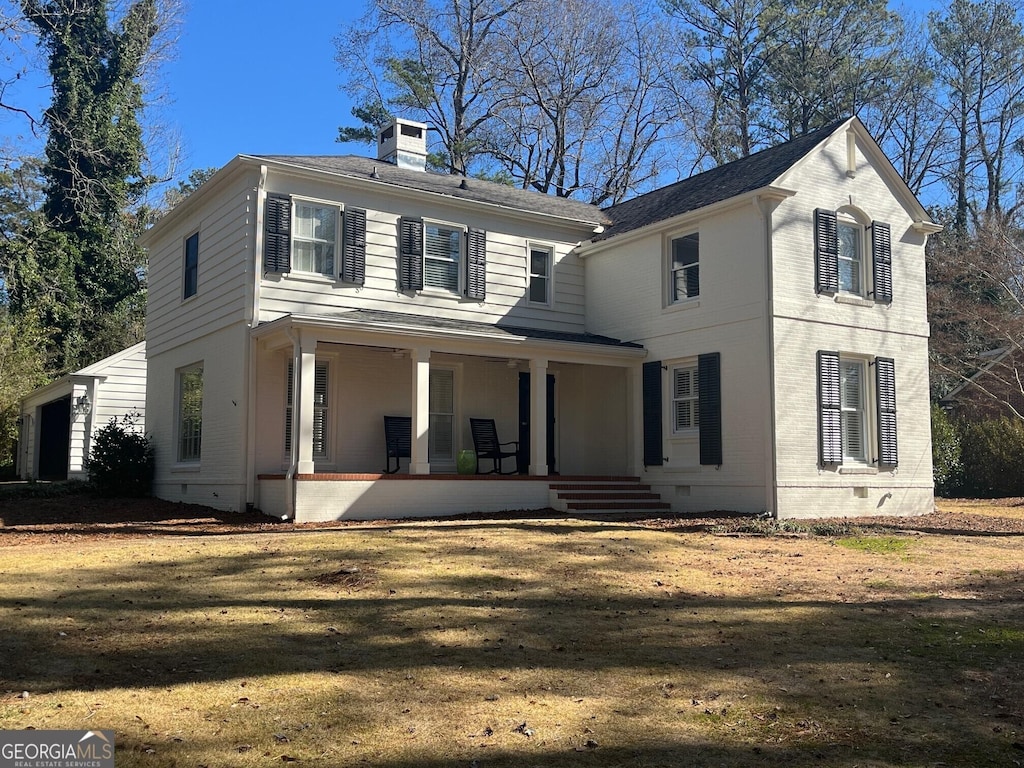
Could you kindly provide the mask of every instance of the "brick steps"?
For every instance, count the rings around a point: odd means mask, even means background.
[[[617,481],[576,483],[557,482],[549,484],[549,492],[552,508],[565,512],[599,512],[619,513],[631,511],[644,512],[669,512],[672,506],[661,500],[660,494],[653,492],[649,485],[640,482],[636,479],[628,482]]]

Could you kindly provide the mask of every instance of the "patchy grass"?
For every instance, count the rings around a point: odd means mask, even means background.
[[[1024,576],[1020,535],[851,534],[751,537],[644,528],[621,522],[529,520],[436,522],[231,535],[152,535],[121,539],[67,539],[0,549],[0,728],[111,728],[117,732],[117,766],[254,766],[293,760],[315,765],[405,768],[548,766],[1010,766],[1024,762]]]
[[[907,539],[890,536],[873,536],[859,535],[839,539],[837,543],[841,546],[849,549],[881,555],[890,554],[905,555],[910,548],[910,543]]]

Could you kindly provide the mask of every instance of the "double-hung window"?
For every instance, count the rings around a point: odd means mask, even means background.
[[[863,295],[864,278],[863,249],[864,231],[862,227],[854,222],[839,220],[837,224],[838,248],[839,291],[857,295]]]
[[[292,269],[296,271],[334,276],[338,225],[338,208],[322,204],[297,200],[294,203],[294,215],[292,225]]]
[[[865,360],[840,358],[840,397],[843,462],[863,463],[867,462],[866,439],[867,432],[866,411],[867,395],[866,391]]]
[[[830,351],[819,351],[817,355],[819,420],[819,461],[822,466],[858,465],[884,467],[898,466],[895,362],[890,358],[848,355]]]
[[[891,232],[889,224],[876,221],[866,224],[861,223],[861,214],[856,218],[849,212],[818,209],[814,212],[815,277],[816,291],[820,294],[834,295],[840,294],[872,300],[877,303],[890,304],[893,298]]]
[[[182,463],[195,463],[200,461],[201,451],[203,392],[203,368],[201,364],[178,370],[176,379],[177,399],[177,462]]]
[[[530,244],[529,249],[529,274],[528,297],[530,303],[541,304],[550,304],[550,298],[552,262],[552,249],[549,247]]]
[[[413,217],[400,217],[398,224],[398,286],[401,291],[415,292],[426,289],[438,292],[445,292],[468,299],[482,301],[486,299],[487,269],[487,235],[484,230]]]
[[[697,429],[699,424],[699,403],[698,370],[696,366],[690,367],[677,367],[672,369],[672,430],[674,434],[683,434],[691,432]]]
[[[427,221],[424,224],[424,287],[445,290],[456,294],[460,293],[460,265],[463,259],[465,229],[457,226]]]
[[[670,239],[669,290],[670,303],[675,303],[698,297],[700,292],[699,233],[693,233],[678,237]]]

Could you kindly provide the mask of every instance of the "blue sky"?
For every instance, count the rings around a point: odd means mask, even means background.
[[[193,168],[221,167],[237,154],[366,154],[373,148],[357,144],[339,145],[335,140],[339,125],[351,123],[351,102],[340,87],[344,76],[336,69],[334,40],[345,23],[355,20],[366,8],[361,0],[310,0],[282,5],[259,0],[193,0],[183,8],[173,59],[161,68],[160,107],[151,115],[162,128],[160,139],[151,141],[156,173],[183,180]],[[20,152],[32,151],[33,141],[21,119],[0,113],[0,130]],[[40,114],[48,97],[44,89],[24,83],[7,96]],[[178,147],[177,162],[171,167],[159,148],[168,146],[167,136]],[[934,0],[908,0],[898,4],[920,10],[935,6]]]
[[[183,14],[175,59],[164,66],[164,85],[169,103],[161,109],[159,119],[180,136],[182,155],[177,177],[186,176],[189,169],[223,165],[237,154],[318,154],[363,153],[359,145],[340,146],[335,140],[339,125],[351,122],[351,104],[340,87],[343,78],[334,61],[336,38],[345,22],[354,20],[362,11],[363,3],[332,0],[307,0],[284,4],[247,0],[193,0]]]

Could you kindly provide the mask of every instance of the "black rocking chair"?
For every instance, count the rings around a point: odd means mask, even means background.
[[[495,421],[491,419],[484,419],[470,418],[472,436],[478,461],[478,474],[481,459],[490,459],[493,463],[493,469],[486,474],[494,473],[503,474],[515,474],[519,472],[519,459],[518,442],[499,442],[496,431]],[[514,471],[506,473],[501,471],[503,458],[516,457],[516,467]],[[514,450],[506,451],[502,447],[508,445],[514,446]]]
[[[397,472],[400,466],[400,458],[411,459],[411,417],[403,416],[384,416],[385,437],[386,445],[386,466],[385,473],[390,474]],[[390,466],[390,462],[393,458],[396,462],[394,470]]]

